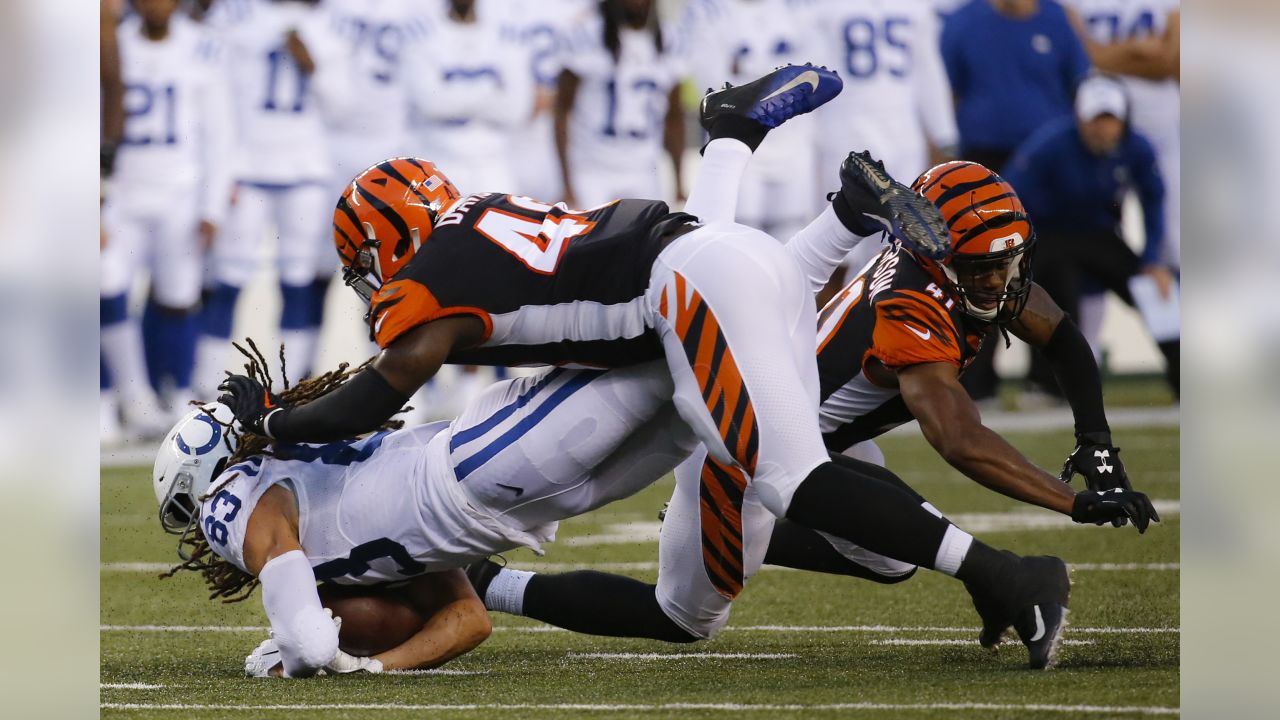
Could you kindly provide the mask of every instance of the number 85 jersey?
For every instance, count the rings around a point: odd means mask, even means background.
[[[440,215],[429,237],[405,266],[373,295],[369,317],[373,338],[383,349],[416,326],[450,315],[471,315],[484,323],[484,341],[477,347],[452,353],[449,362],[496,365],[548,364],[617,367],[663,357],[661,344],[650,330],[644,300],[653,262],[664,246],[667,231],[694,219],[686,214],[671,214],[663,201],[619,200],[585,211],[571,211],[562,204],[551,206],[520,196],[483,193],[462,198]]]

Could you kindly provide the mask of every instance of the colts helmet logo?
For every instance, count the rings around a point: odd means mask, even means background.
[[[222,437],[222,426],[210,416],[204,413],[197,415],[192,419],[208,426],[210,429],[208,438],[203,437],[203,432],[194,433],[202,437],[192,438],[191,443],[200,443],[194,447],[183,437],[183,431],[192,435],[193,425],[189,424],[175,436],[174,441],[179,451],[184,454],[197,456],[205,454],[214,449]]]

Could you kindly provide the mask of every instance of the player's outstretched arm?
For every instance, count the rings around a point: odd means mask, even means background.
[[[1007,496],[1070,515],[1075,495],[1068,486],[1033,464],[999,435],[982,424],[979,411],[960,382],[955,365],[939,362],[905,366],[897,372],[902,398],[917,420],[926,439],[947,462],[978,483]]]
[[[461,568],[415,578],[407,588],[411,600],[427,619],[421,630],[399,645],[373,657],[385,670],[434,668],[472,650],[489,637],[492,629],[485,607]]]

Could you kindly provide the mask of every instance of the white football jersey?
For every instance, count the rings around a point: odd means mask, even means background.
[[[390,134],[402,135],[407,127],[408,103],[405,63],[409,46],[422,40],[428,32],[428,21],[422,4],[413,0],[329,0],[327,6],[330,21],[336,33],[344,42],[350,65],[349,107],[357,110],[328,117],[329,128],[338,132],[385,135]]]
[[[598,170],[656,173],[663,146],[662,138],[670,91],[680,80],[684,68],[673,50],[676,34],[667,31],[664,36],[667,52],[659,53],[650,31],[620,28],[620,53],[616,61],[604,44],[602,19],[593,15],[574,28],[566,45],[564,66],[580,79],[573,111],[569,123],[569,158],[572,167],[589,166]]]
[[[244,182],[285,185],[326,180],[331,172],[321,105],[325,103],[333,113],[341,112],[347,83],[345,53],[323,9],[303,2],[270,2],[266,0],[224,0],[216,4],[205,21],[217,34],[226,51],[237,120],[238,140],[237,179]],[[313,75],[304,75],[286,47],[286,34],[296,29],[317,67]]]
[[[249,520],[263,492],[281,483],[293,492],[298,503],[300,543],[319,580],[357,586],[400,581],[420,574],[460,567],[478,559],[522,545],[536,548],[554,533],[554,523],[536,537],[509,527],[472,507],[450,466],[448,422],[439,422],[392,432],[380,432],[360,440],[317,445],[301,444],[275,448],[275,455],[232,466],[216,479],[200,510],[201,530],[215,553],[244,570],[243,544]]]
[[[1180,8],[1180,0],[1063,0],[1065,4],[1075,9],[1083,20],[1092,39],[1106,45],[1119,41],[1163,35],[1167,31],[1169,15]],[[1132,105],[1132,120],[1135,127],[1162,149],[1178,143],[1179,113],[1179,84],[1174,80],[1154,81],[1133,77],[1124,77]]]
[[[816,115],[824,165],[836,166],[850,150],[869,149],[874,156],[884,160],[889,173],[908,183],[928,166],[928,142],[939,148],[958,144],[952,95],[939,49],[940,29],[936,13],[927,0],[792,0],[793,11],[807,20],[824,64],[836,70],[844,81],[844,91]]]
[[[219,48],[204,29],[180,15],[174,15],[167,38],[155,42],[144,37],[140,20],[135,15],[121,24],[117,30],[125,90],[124,101],[126,117],[123,138],[117,158],[113,183],[118,193],[131,196],[147,196],[163,189],[165,198],[173,188],[185,188],[188,193],[198,190],[202,218],[218,222],[227,209],[231,190],[231,166],[228,160],[235,147],[230,102],[219,58]]]
[[[819,63],[821,58],[813,53],[813,44],[802,24],[790,9],[788,0],[694,0],[687,7],[681,22],[678,50],[699,90],[722,88],[725,82],[740,85],[753,81],[783,64]],[[796,169],[792,160],[810,152],[814,138],[814,116],[800,116],[773,131],[753,156],[748,172],[763,170],[781,174]],[[812,166],[804,165],[804,172],[812,172]]]
[[[503,3],[477,2],[475,22],[461,23],[448,19],[442,2],[422,43],[412,48],[408,60],[414,68],[410,76],[411,127],[415,153],[434,161],[463,192],[502,191],[513,184],[508,155],[514,131],[531,120],[534,107],[534,80],[530,73],[526,46],[503,30]]]

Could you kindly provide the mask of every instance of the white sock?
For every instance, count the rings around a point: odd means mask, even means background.
[[[973,536],[953,525],[949,525],[937,553],[933,569],[951,576],[955,576],[972,544]]]
[[[244,373],[241,367],[233,368],[230,363],[231,340],[202,334],[197,342],[196,363],[193,373],[193,392],[198,399],[205,402],[215,401],[219,393],[216,388],[225,378],[225,371]]]
[[[536,573],[503,568],[492,580],[483,599],[485,605],[488,610],[517,615],[522,615],[525,586]]]
[[[704,223],[735,221],[736,209],[741,181],[752,152],[747,145],[738,140],[730,138],[719,138],[712,141],[706,146],[701,164],[684,208],[685,212],[695,215]]]
[[[123,404],[127,405],[137,401],[155,405],[155,396],[147,378],[139,323],[131,318],[123,322],[111,324],[101,328],[100,341],[102,352],[112,378],[113,385],[120,397]]]
[[[817,294],[829,281],[834,271],[864,238],[849,231],[837,217],[833,208],[829,204],[823,212],[787,242],[786,248],[805,274],[813,294]]]
[[[319,331],[313,328],[302,330],[281,330],[281,336],[285,349],[285,358],[290,382],[295,383],[313,371],[313,365]],[[273,378],[279,374],[273,371]]]

